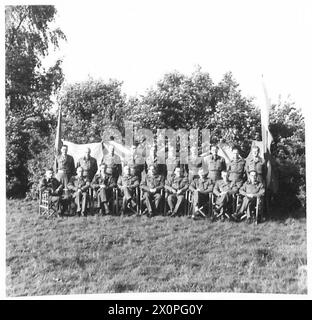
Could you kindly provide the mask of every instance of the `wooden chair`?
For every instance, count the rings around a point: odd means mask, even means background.
[[[54,204],[51,201],[51,197],[48,192],[43,192],[39,191],[39,216],[43,216],[49,218],[53,217],[57,217],[57,212],[58,208],[56,208]]]

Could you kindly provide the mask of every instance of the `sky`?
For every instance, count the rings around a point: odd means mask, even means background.
[[[209,72],[214,82],[218,82],[226,72],[231,71],[238,82],[243,93],[249,96],[255,96],[258,103],[263,103],[264,97],[261,84],[262,76],[272,102],[277,102],[280,96],[281,100],[290,99],[296,102],[297,106],[307,110],[309,99],[307,79],[312,70],[310,60],[312,53],[310,41],[312,26],[312,1],[266,1],[224,0],[202,1],[198,0],[186,1],[167,0],[149,1],[134,0],[130,1],[115,0],[111,1],[99,1],[91,0],[76,3],[53,1],[58,11],[56,23],[67,36],[67,42],[62,43],[60,49],[52,54],[45,63],[49,63],[58,57],[63,57],[63,67],[66,83],[86,80],[90,76],[107,80],[111,78],[123,81],[123,91],[129,95],[143,94],[145,90],[156,84],[166,73],[176,70],[186,74],[191,74],[199,64],[204,72]]]

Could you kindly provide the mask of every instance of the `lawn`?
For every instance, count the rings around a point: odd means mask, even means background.
[[[287,218],[274,221],[268,221],[257,226],[227,222],[193,221],[185,217],[170,218],[159,216],[153,218],[128,216],[122,218],[114,216],[70,217],[50,219],[38,218],[37,202],[18,200],[8,200],[6,233],[7,295],[12,296],[66,294],[128,292],[244,292],[279,293],[307,293],[303,269],[307,262],[306,253],[306,218]]]

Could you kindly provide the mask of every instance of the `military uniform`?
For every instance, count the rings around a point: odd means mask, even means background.
[[[258,180],[263,183],[264,183],[265,167],[265,161],[259,156],[255,158],[252,157],[247,159],[246,161],[245,170],[248,175],[250,171],[255,170],[257,173]]]
[[[90,182],[88,178],[89,177],[86,177],[72,176],[68,184],[68,189],[73,193],[72,196],[74,200],[74,202],[76,206],[76,212],[81,212],[82,215],[85,215],[86,213],[87,206],[89,202],[89,197],[88,190],[90,186]],[[78,191],[80,188],[81,192]]]
[[[239,189],[237,182],[228,180],[226,182],[222,179],[216,182],[214,187],[213,192],[217,197],[216,202],[217,210],[223,210],[223,212],[227,212],[232,211],[233,200],[233,195],[237,193]]]
[[[189,183],[188,182],[188,178],[183,176],[181,177],[177,176],[173,174],[173,175],[166,180],[165,188],[169,194],[167,198],[167,200],[170,210],[174,216],[178,211],[181,205],[184,201],[184,199],[185,193],[188,188]],[[179,195],[175,192],[180,191]]]
[[[193,214],[195,214],[195,208],[201,206],[205,201],[208,205],[209,197],[209,193],[212,193],[214,185],[213,181],[205,175],[204,177],[200,178],[200,177],[193,179],[193,180],[190,185],[189,188],[193,193]]]
[[[250,210],[252,206],[255,206],[257,198],[258,196],[260,201],[259,206],[259,211],[261,211],[262,207],[262,197],[264,196],[265,190],[264,185],[259,181],[255,181],[255,183],[250,182],[252,181],[248,181],[243,184],[243,186],[239,189],[239,193],[244,196],[244,198],[241,206],[237,214],[239,216],[243,214],[246,210],[247,219],[251,218],[250,217]],[[248,197],[247,194],[251,194],[254,196],[252,197]]]
[[[203,160],[199,157],[195,157],[197,158],[190,158],[189,161],[188,166],[189,172],[188,177],[189,175],[189,181],[191,182],[199,177],[198,174],[198,170],[202,161]]]
[[[109,205],[108,207],[109,202],[113,197],[113,189],[117,186],[115,178],[112,175],[108,174],[103,175],[99,173],[94,176],[91,186],[95,190],[95,194],[97,199],[97,207],[100,208],[100,212],[104,214],[104,207],[107,214],[109,213]],[[105,186],[106,187],[101,187],[101,185]]]
[[[49,194],[49,200],[59,213],[60,213],[61,209],[60,201],[62,193],[63,187],[61,183],[56,178],[52,177],[49,179],[45,177],[40,181],[39,185],[39,189],[41,193],[46,192]]]
[[[69,155],[64,156],[60,154],[56,157],[55,162],[55,167],[56,177],[62,184],[64,188],[67,188],[67,185],[71,177],[75,175],[75,166],[73,157]]]
[[[144,171],[146,171],[145,163],[145,159],[141,156],[136,153],[135,154],[129,157],[128,158],[125,163],[125,165],[127,165],[133,168],[134,168],[135,174],[139,179],[141,182],[142,176]]]
[[[124,175],[119,177],[118,182],[118,187],[122,190],[123,194],[123,201],[122,210],[125,211],[127,204],[131,201],[133,206],[136,204],[132,202],[133,200],[134,202],[133,198],[135,190],[139,185],[139,179],[137,175],[124,174]]]
[[[161,175],[157,174],[153,175],[147,174],[141,182],[141,186],[143,193],[143,198],[146,206],[148,210],[149,215],[152,215],[153,211],[153,206],[152,206],[154,203],[154,210],[159,211],[160,202],[161,198],[161,191],[164,187],[164,177]],[[151,189],[156,189],[155,193],[150,192]]]
[[[211,154],[209,154],[209,155],[203,158],[202,161],[202,166],[206,172],[207,170],[208,172],[208,177],[211,179],[215,182],[220,179],[221,179],[221,172],[222,170],[226,170],[226,166],[225,159],[222,157],[218,155],[215,156]]]
[[[245,165],[245,160],[241,158],[233,160],[232,159],[228,166],[229,180],[238,183],[239,188],[242,186],[244,177]]]
[[[121,160],[119,156],[115,154],[113,156],[110,154],[106,154],[108,155],[104,156],[101,162],[101,164],[105,164],[106,166],[106,168],[111,168],[112,170],[112,175],[115,180],[116,183],[117,181],[119,176],[121,175],[122,171]]]
[[[76,168],[81,167],[83,168],[83,176],[88,177],[91,182],[98,169],[98,167],[96,159],[90,156],[89,158],[83,157],[79,159],[77,163]]]

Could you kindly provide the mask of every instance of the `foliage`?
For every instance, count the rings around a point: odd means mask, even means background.
[[[5,45],[6,63],[6,79],[5,83],[6,103],[6,157],[7,167],[6,171],[7,183],[7,195],[24,195],[29,186],[27,162],[34,157],[43,147],[45,139],[49,135],[53,119],[49,114],[49,110],[52,105],[51,96],[56,93],[63,81],[63,76],[60,60],[46,70],[42,65],[42,58],[48,56],[50,48],[57,48],[60,41],[66,38],[60,29],[51,29],[50,24],[55,20],[56,12],[55,6],[7,6],[5,11],[6,21]]]
[[[62,109],[64,128],[64,134],[63,138],[76,143],[85,143],[102,141],[103,131],[108,126],[116,127],[121,133],[123,129],[123,118],[125,110],[125,97],[121,92],[121,87],[122,83],[115,80],[111,80],[107,83],[101,80],[95,80],[90,78],[89,80],[79,83],[70,84],[65,87],[59,97],[58,101]]]
[[[305,209],[306,201],[306,187],[305,154],[305,128],[304,119],[300,109],[296,108],[294,103],[287,101],[273,106],[270,116],[270,129],[274,139],[271,150],[277,161],[279,173],[279,186],[278,203],[282,208],[290,210],[300,205]]]
[[[128,116],[129,120],[136,122],[141,127],[147,128],[155,130],[158,128],[170,128],[174,129],[183,128],[188,130],[194,128],[202,129],[206,128],[210,130],[214,142],[220,142],[225,140],[230,143],[241,143],[242,148],[246,150],[246,145],[250,145],[250,140],[258,138],[260,130],[260,116],[259,112],[252,103],[252,99],[243,97],[237,83],[233,78],[232,73],[225,74],[221,82],[215,85],[207,72],[203,72],[198,67],[190,77],[177,72],[166,74],[163,79],[158,82],[156,88],[148,90],[145,95],[139,98],[130,100],[131,108],[132,112]]]

